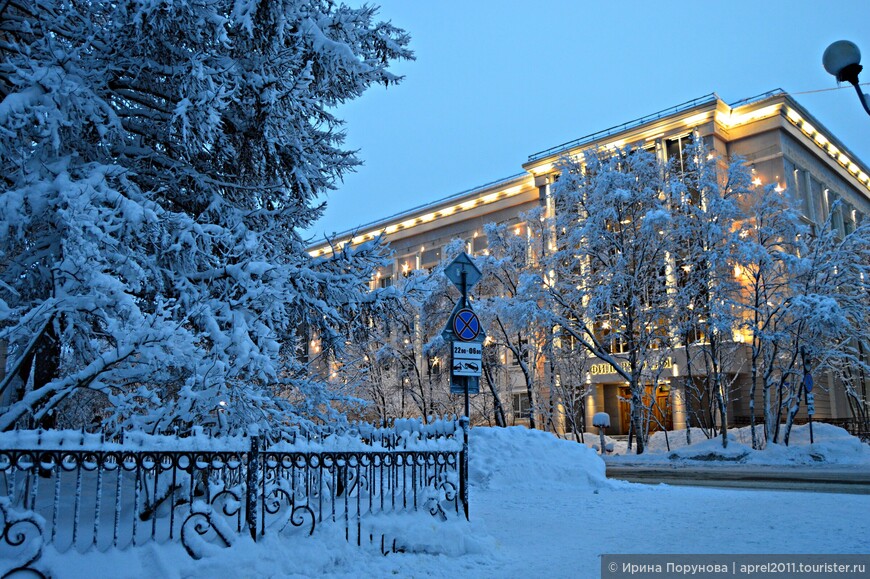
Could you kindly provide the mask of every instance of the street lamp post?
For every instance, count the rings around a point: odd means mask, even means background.
[[[864,109],[870,116],[870,95],[865,94],[861,91],[858,79],[858,75],[863,69],[860,63],[860,51],[854,43],[844,40],[839,40],[828,46],[823,55],[823,65],[826,71],[837,78],[838,82],[848,82],[854,86]]]

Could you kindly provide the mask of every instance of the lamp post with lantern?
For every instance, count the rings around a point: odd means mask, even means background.
[[[859,48],[854,43],[844,40],[839,40],[828,46],[823,55],[823,65],[826,71],[835,77],[838,82],[848,82],[854,86],[864,109],[870,116],[870,95],[864,94],[860,87],[858,76],[863,69],[860,63],[861,56]]]

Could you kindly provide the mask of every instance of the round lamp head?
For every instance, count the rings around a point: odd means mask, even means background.
[[[823,55],[823,64],[826,71],[837,78],[838,81],[850,81],[853,74],[857,82],[857,74],[861,71],[860,62],[861,57],[859,48],[854,43],[845,40],[841,40],[833,43],[826,49]]]

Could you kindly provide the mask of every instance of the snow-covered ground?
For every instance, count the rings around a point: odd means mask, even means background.
[[[313,537],[287,539],[269,535],[255,545],[249,538],[239,537],[231,549],[216,548],[200,561],[191,560],[179,544],[151,545],[120,551],[58,554],[48,547],[39,566],[59,577],[324,577],[544,577],[598,577],[602,553],[866,553],[870,526],[870,496],[803,492],[730,490],[642,485],[606,480],[604,463],[590,448],[543,433],[517,427],[508,429],[474,428],[471,433],[471,523],[440,522],[423,513],[403,534],[409,550],[405,553],[384,556],[376,549],[349,545],[324,524]],[[849,451],[827,450],[825,456],[850,457]]]

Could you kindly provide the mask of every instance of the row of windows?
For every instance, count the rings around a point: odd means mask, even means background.
[[[395,278],[399,276],[407,277],[413,270],[424,269],[431,272],[440,262],[442,258],[442,246],[422,250],[419,254],[408,254],[397,259],[392,266],[381,269],[376,275],[375,287],[385,288],[393,285]],[[473,256],[483,255],[487,251],[488,245],[487,235],[478,235],[467,241],[467,248]]]
[[[796,165],[791,161],[785,158],[786,185],[788,190],[792,191],[799,203],[802,214],[812,223],[819,224],[825,221],[831,212],[832,226],[843,235],[847,235],[853,231],[857,223],[861,223],[865,215],[846,202],[841,203],[832,211],[836,202],[841,199],[841,195],[836,192],[828,185],[820,181],[807,170]]]

